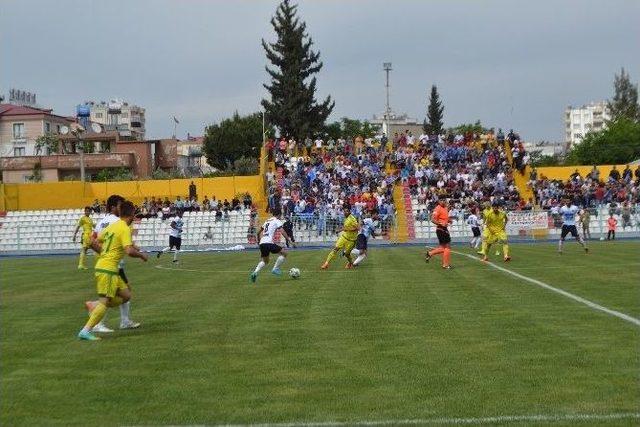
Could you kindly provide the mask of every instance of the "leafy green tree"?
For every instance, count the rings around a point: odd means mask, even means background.
[[[322,103],[317,103],[315,98],[316,86],[316,78],[312,76],[320,71],[322,64],[319,53],[311,50],[313,42],[306,32],[306,24],[297,17],[297,5],[291,5],[288,0],[284,0],[279,6],[271,22],[277,36],[276,43],[267,43],[263,38],[262,45],[273,68],[266,66],[266,70],[271,78],[270,84],[264,84],[270,95],[271,100],[263,99],[261,103],[265,110],[268,120],[278,128],[281,135],[301,140],[322,131],[326,120],[332,111],[335,104],[329,95]]]
[[[50,133],[46,133],[37,137],[35,141],[35,151],[36,155],[43,154],[50,154],[48,153],[58,154],[61,143],[60,137],[56,134]]]
[[[475,123],[471,124],[472,123],[462,124],[448,129],[448,133],[459,134],[464,134],[468,132],[479,134],[485,133],[489,131],[489,129],[482,126],[482,125],[479,119]]]
[[[443,127],[443,115],[444,107],[441,100],[440,100],[436,85],[432,85],[427,113],[427,117],[423,123],[423,129],[426,134],[432,135],[441,134]]]
[[[328,138],[337,139],[341,137],[350,140],[358,136],[365,138],[369,138],[375,136],[377,130],[367,120],[363,121],[356,119],[352,119],[344,117],[339,121],[333,122],[325,126],[325,133]]]
[[[546,166],[557,166],[561,164],[561,160],[560,156],[556,155],[543,155],[541,150],[533,150],[529,152],[530,158],[530,164],[535,167]]]
[[[126,181],[133,180],[133,175],[129,168],[123,167],[117,168],[105,168],[96,173],[92,180],[99,182],[110,181]]]
[[[610,123],[607,129],[597,132],[591,132],[587,134],[580,144],[574,146],[568,154],[565,161],[566,164],[575,165],[610,164],[617,164],[628,163],[640,158],[640,124],[636,121],[625,118],[621,118],[616,121]]]
[[[608,102],[608,108],[610,112],[612,122],[622,118],[626,118],[637,122],[640,121],[640,107],[638,103],[638,86],[633,84],[630,80],[628,73],[622,67],[620,75],[615,74],[614,83],[614,96],[612,100]]]
[[[261,113],[255,113],[245,116],[241,116],[236,112],[231,118],[225,119],[218,124],[211,125],[206,127],[203,145],[208,164],[219,169],[225,169],[232,168],[235,161],[243,157],[247,157],[258,158],[260,154],[260,149],[263,140],[262,129],[262,117]],[[267,133],[273,136],[273,128],[267,127]]]

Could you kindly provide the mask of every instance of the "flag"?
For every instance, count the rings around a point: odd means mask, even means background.
[[[176,124],[179,124],[179,120],[174,116],[173,115],[173,119]]]

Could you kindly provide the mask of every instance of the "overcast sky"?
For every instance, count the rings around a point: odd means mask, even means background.
[[[365,119],[384,110],[384,61],[393,62],[391,101],[393,110],[423,120],[430,85],[437,84],[445,105],[446,126],[478,120],[488,126],[518,129],[526,140],[561,140],[563,135],[562,112],[567,105],[578,105],[611,97],[614,75],[623,65],[637,84],[640,73],[640,0],[559,1],[519,1],[317,0],[299,2],[299,12],[325,64],[318,77],[318,98],[331,94],[336,104],[331,120],[344,116]],[[269,23],[279,1],[145,0],[0,0],[0,93],[16,88],[38,93],[38,103],[62,114],[74,114],[75,105],[85,100],[108,100],[114,96],[147,108],[147,137],[169,137],[173,131],[172,115],[179,118],[178,136],[202,134],[204,126],[233,114],[258,111],[267,77],[260,39],[274,40],[275,35]]]

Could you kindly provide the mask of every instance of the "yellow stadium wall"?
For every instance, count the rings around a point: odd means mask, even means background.
[[[545,167],[537,167],[538,175],[538,180],[544,176],[549,179],[560,180],[567,180],[573,172],[577,169],[583,178],[593,169],[593,166],[549,166]],[[597,167],[600,172],[600,179],[605,181],[614,165],[598,165]],[[627,165],[615,165],[622,175],[622,172],[626,166]],[[636,170],[633,166],[631,170]]]
[[[229,177],[136,181],[82,183],[78,181],[68,182],[37,183],[21,184],[0,184],[0,211],[80,208],[93,203],[96,198],[102,201],[112,194],[118,194],[136,203],[142,202],[145,197],[168,197],[173,201],[176,196],[188,197],[191,180],[196,185],[198,197],[200,201],[206,196],[210,198],[215,195],[217,199],[232,199],[236,194],[248,192],[252,197],[254,201],[263,202],[265,197],[264,185],[262,176],[238,176]]]

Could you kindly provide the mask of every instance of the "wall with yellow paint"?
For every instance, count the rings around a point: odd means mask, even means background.
[[[547,167],[537,167],[538,174],[538,178],[547,177],[548,179],[561,180],[567,180],[573,172],[577,169],[583,178],[593,169],[593,166],[549,166]],[[599,165],[597,167],[600,172],[600,179],[605,181],[614,165]],[[622,173],[626,166],[627,165],[616,165],[617,169]],[[631,170],[636,170],[633,166]]]
[[[82,183],[78,181],[70,182],[61,182],[18,184],[0,184],[0,210],[4,211],[13,210],[31,210],[79,208],[92,203],[95,199],[104,200],[111,194],[119,194],[135,203],[141,203],[145,197],[151,198],[153,196],[174,200],[177,195],[183,197],[188,196],[191,180],[196,186],[199,200],[203,199],[205,195],[210,198],[215,195],[217,199],[232,199],[236,194],[248,192],[252,197],[254,201],[263,202],[265,197],[264,182],[262,176],[238,176],[234,177],[202,178],[163,180]]]

